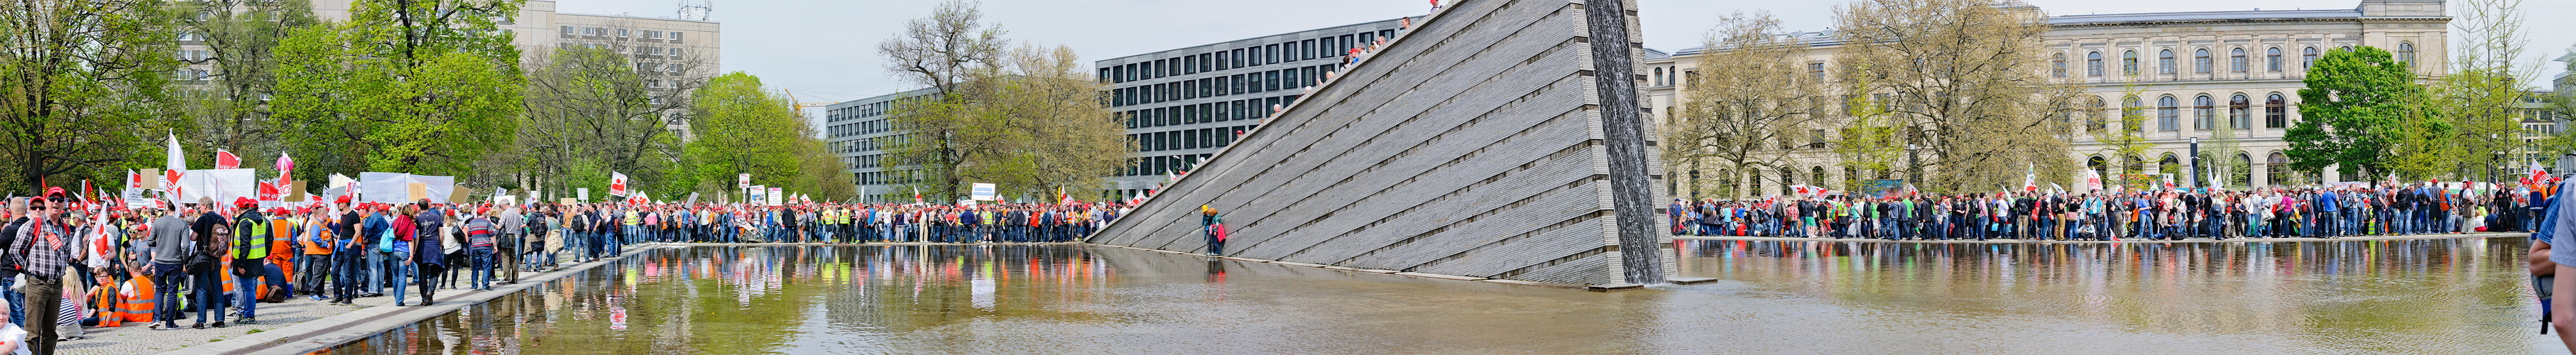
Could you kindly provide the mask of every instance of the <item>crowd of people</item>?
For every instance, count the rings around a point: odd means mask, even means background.
[[[802,243],[935,242],[942,243],[1075,242],[1126,211],[1127,205],[1115,203],[1048,205],[1016,204],[969,206],[818,203],[771,206],[731,204],[445,204],[422,200],[405,203],[353,202],[347,197],[287,209],[245,198],[221,202],[209,199],[151,208],[126,208],[65,195],[57,188],[40,197],[12,198],[0,219],[0,301],[7,303],[8,324],[0,324],[0,339],[22,333],[26,350],[50,354],[57,342],[83,339],[84,328],[147,324],[153,330],[218,328],[260,322],[259,303],[291,302],[298,298],[337,304],[355,304],[359,299],[389,296],[396,306],[430,305],[441,290],[492,290],[496,285],[516,283],[523,272],[544,272],[566,265],[619,255],[629,245],[652,242]]]
[[[2230,191],[2168,189],[2120,193],[2031,191],[1987,194],[1943,195],[1898,194],[1882,197],[1834,196],[1776,197],[1752,201],[1677,200],[1667,207],[1675,235],[1885,239],[1890,240],[1979,240],[2002,239],[2055,240],[2158,240],[2304,237],[2329,238],[2348,236],[2459,233],[2483,231],[2528,231],[2554,188],[2542,183],[2519,188],[2471,188],[2497,185],[2422,183],[2354,184]]]

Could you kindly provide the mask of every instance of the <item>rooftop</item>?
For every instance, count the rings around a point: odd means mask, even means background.
[[[2363,12],[2358,9],[2340,9],[2336,10],[2268,10],[2234,11],[2178,12],[2070,15],[2053,16],[2046,19],[2047,23],[2054,26],[2117,23],[2144,22],[2234,21],[2259,20],[2338,19],[2354,19],[2363,17]]]

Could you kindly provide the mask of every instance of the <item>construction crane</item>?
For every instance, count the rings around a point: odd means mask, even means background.
[[[808,108],[816,108],[827,107],[835,103],[828,102],[810,103],[802,102],[796,98],[792,91],[784,90],[790,98],[791,103],[796,109],[800,110]]]

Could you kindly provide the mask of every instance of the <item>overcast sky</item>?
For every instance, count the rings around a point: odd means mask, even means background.
[[[1095,0],[985,0],[982,7],[989,22],[1001,24],[1012,41],[1069,46],[1089,61],[1274,34],[1426,14],[1427,0],[1295,0],[1291,1]],[[805,102],[839,102],[913,89],[884,70],[874,47],[900,30],[904,21],[927,15],[937,0],[743,1],[712,0],[711,20],[723,22],[723,69],[759,75],[770,86],[792,90]],[[1715,18],[1737,11],[1768,11],[1781,19],[1790,31],[1821,31],[1831,25],[1831,7],[1846,1],[1716,0],[1638,0],[1648,47],[1668,51],[1695,46],[1699,37],[1713,27]],[[2054,15],[2074,14],[2292,9],[2350,9],[2361,0],[2168,0],[2150,1],[2028,0]],[[2528,60],[2549,60],[2565,54],[2576,41],[2576,23],[2548,14],[2576,14],[2576,0],[2526,0]],[[667,17],[674,13],[680,0],[558,0],[559,12]],[[2544,81],[2560,73],[2561,63],[2547,62],[2536,78]]]

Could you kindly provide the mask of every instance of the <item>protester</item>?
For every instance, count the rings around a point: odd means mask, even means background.
[[[2240,191],[2167,189],[2120,192],[2025,191],[1987,194],[1929,195],[1903,191],[1879,197],[1843,193],[1811,193],[1743,201],[1677,200],[1667,206],[1676,236],[1746,236],[1909,240],[2012,239],[2043,240],[2157,240],[2302,237],[2331,238],[2371,235],[2456,233],[2527,230],[2529,214],[2495,212],[2535,209],[2532,198],[2549,180],[2519,186],[2471,183],[2350,183],[2327,186],[2257,189]],[[1818,230],[1808,231],[1809,218],[1820,219]]]

